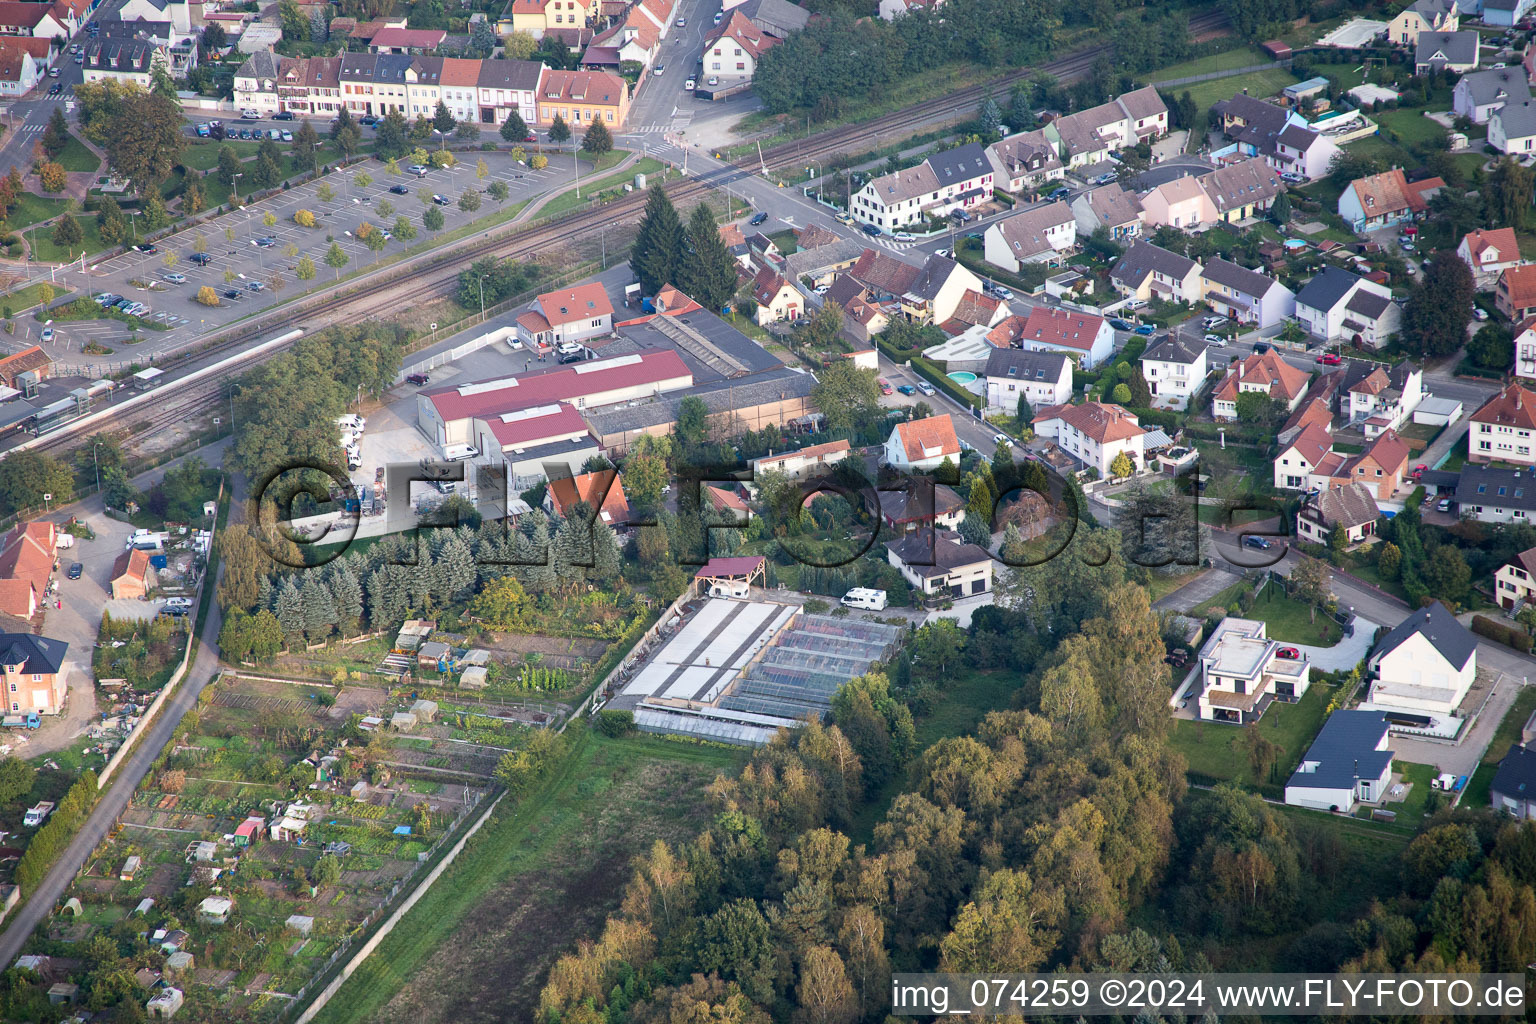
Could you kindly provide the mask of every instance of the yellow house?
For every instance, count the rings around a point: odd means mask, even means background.
[[[1389,24],[1388,35],[1390,42],[1398,45],[1415,46],[1421,32],[1458,32],[1459,14],[1455,0],[1418,0],[1398,14]]]
[[[584,29],[597,14],[598,0],[514,0],[510,6],[512,29],[528,33],[538,39],[547,31],[553,29]]]

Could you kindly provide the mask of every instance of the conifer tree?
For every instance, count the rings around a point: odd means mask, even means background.
[[[646,294],[653,295],[665,284],[674,283],[684,246],[684,231],[675,209],[659,181],[650,186],[646,208],[631,250],[630,263]]]

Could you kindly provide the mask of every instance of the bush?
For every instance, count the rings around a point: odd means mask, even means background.
[[[595,726],[602,735],[614,738],[618,738],[633,732],[636,728],[632,711],[612,709],[604,709],[595,716]]]
[[[316,226],[316,219],[314,214],[310,211],[306,209],[299,209],[293,215],[293,220],[299,226],[308,228],[312,228]]]
[[[214,289],[210,286],[204,285],[198,291],[196,297],[196,301],[201,304],[209,307],[218,306],[220,301],[218,296]]]
[[[1529,653],[1532,645],[1531,637],[1521,630],[1504,624],[1482,615],[1474,615],[1472,622],[1472,631],[1523,653]]]

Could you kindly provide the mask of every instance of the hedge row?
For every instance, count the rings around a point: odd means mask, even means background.
[[[1530,653],[1532,646],[1531,637],[1524,631],[1481,615],[1474,615],[1471,630],[1481,635],[1523,653]]]

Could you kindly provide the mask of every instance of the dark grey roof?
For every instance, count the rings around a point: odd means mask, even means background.
[[[1138,286],[1150,273],[1159,272],[1175,280],[1181,280],[1198,264],[1193,260],[1140,239],[1134,241],[1111,271],[1111,279]]]
[[[1518,102],[1530,98],[1529,84],[1522,67],[1485,70],[1469,73],[1458,82],[1458,88],[1465,87],[1471,100],[1479,106],[1497,102]]]
[[[866,507],[873,496],[878,499],[878,513],[884,519],[893,524],[932,519],[937,516],[951,513],[966,504],[951,487],[940,484],[935,486],[930,493],[919,487],[904,487],[865,492]]]
[[[937,152],[927,158],[927,162],[937,178],[940,185],[945,187],[961,183],[985,173],[992,168],[981,143],[971,143],[957,148]]]
[[[931,300],[935,298],[953,273],[960,269],[959,264],[952,259],[936,255],[930,255],[924,264],[920,273],[908,290],[906,294],[925,300]]]
[[[353,81],[366,80],[370,81],[374,79],[378,63],[383,58],[379,55],[372,53],[355,53],[347,52],[342,54],[342,61],[339,75],[340,79]]]
[[[1241,294],[1258,298],[1264,296],[1276,282],[1265,275],[1220,258],[1213,258],[1205,264],[1203,274],[1205,278],[1229,288]]]
[[[29,674],[36,673],[57,674],[61,669],[69,646],[67,642],[27,633],[2,633],[0,637],[0,665],[25,665],[23,671]]]
[[[817,384],[813,375],[781,366],[776,369],[741,377],[694,385],[638,404],[613,406],[585,412],[584,417],[594,433],[602,436],[675,422],[682,399],[690,396],[702,399],[712,414],[752,406],[784,398],[808,398]]]
[[[899,541],[886,543],[886,548],[918,575],[926,577],[946,574],[952,569],[990,560],[989,552],[974,544],[956,542],[948,533],[916,531]]]
[[[1521,743],[1511,747],[1500,763],[1491,785],[1491,792],[1497,809],[1499,796],[1507,796],[1517,801],[1536,800],[1536,752]]]
[[[1168,333],[1145,351],[1141,358],[1143,362],[1153,360],[1188,365],[1194,364],[1207,350],[1206,346],[1189,341],[1175,334]]]
[[[1419,35],[1416,48],[1416,64],[1427,64],[1437,62],[1437,55],[1446,62],[1457,64],[1476,64],[1480,37],[1476,31],[1459,31],[1455,32],[1426,32]]]
[[[860,240],[849,238],[840,238],[835,242],[809,249],[802,249],[785,257],[781,272],[788,280],[795,281],[802,275],[816,273],[841,263],[847,263],[857,259],[866,247]]]
[[[1381,656],[1395,649],[1414,635],[1423,635],[1440,654],[1457,670],[1463,668],[1476,649],[1477,641],[1471,632],[1464,626],[1437,600],[1412,613],[1379,641],[1371,653],[1373,663]]]
[[[709,343],[752,373],[782,367],[783,363],[741,332],[718,316],[703,309],[684,313],[672,319],[703,336]],[[633,349],[618,349],[613,345],[604,346],[601,352],[618,354],[659,349],[675,350],[693,373],[696,382],[705,382],[723,377],[722,372],[703,363],[690,352],[682,348],[670,337],[648,322],[615,326],[616,335],[634,345]]]
[[[1381,712],[1353,710],[1339,710],[1330,715],[1302,759],[1302,766],[1313,764],[1313,770],[1309,772],[1299,769],[1290,778],[1288,786],[1331,789],[1351,789],[1358,779],[1378,779],[1393,758],[1392,750],[1379,751],[1375,749],[1389,729],[1385,717]]]
[[[1352,296],[1346,307],[1349,312],[1355,313],[1372,320],[1378,319],[1391,303],[1390,297],[1381,295],[1361,289]]]
[[[478,87],[531,91],[537,90],[542,67],[539,62],[519,60],[481,60],[477,82]]]
[[[1307,283],[1297,295],[1297,304],[1318,310],[1327,311],[1331,310],[1348,295],[1358,282],[1362,279],[1337,267],[1327,266]]]
[[[806,26],[810,17],[810,11],[786,0],[747,0],[737,8],[748,20],[762,30],[782,37],[789,32],[801,30]]]
[[[1368,488],[1359,482],[1345,485],[1331,486],[1310,501],[1306,511],[1311,518],[1328,526],[1340,524],[1349,529],[1373,522],[1380,517],[1380,511]]]
[[[1303,153],[1307,152],[1321,137],[1318,133],[1299,125],[1289,124],[1276,138],[1276,142]]]
[[[278,76],[279,68],[278,60],[270,50],[261,50],[251,54],[236,72],[237,77],[259,79],[263,78],[274,79]]]
[[[1493,116],[1499,118],[1506,139],[1518,139],[1536,135],[1536,103],[1528,99],[1523,101],[1508,103],[1494,112]]]
[[[985,376],[1031,381],[1056,381],[1060,379],[1063,367],[1071,362],[1066,354],[1008,348],[991,350],[986,365]]]
[[[378,54],[374,80],[381,82],[404,83],[406,78],[406,73],[412,65],[418,58],[408,54]]]
[[[1456,490],[1456,501],[1463,506],[1488,506],[1505,509],[1536,510],[1536,478],[1530,471],[1496,468],[1485,465],[1469,463],[1462,467]]]

